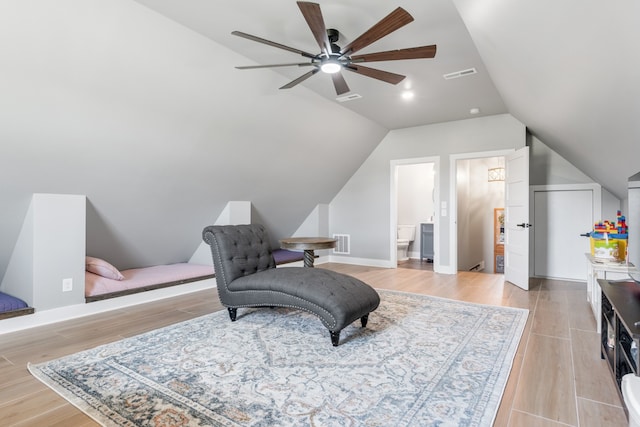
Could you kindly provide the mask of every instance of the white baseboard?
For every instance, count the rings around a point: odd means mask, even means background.
[[[370,259],[338,256],[336,255],[331,255],[328,262],[332,262],[353,265],[357,265],[373,267],[390,268],[396,268],[396,265],[392,265],[392,263],[388,260]]]
[[[180,285],[174,286],[113,298],[93,302],[62,307],[48,310],[36,311],[32,314],[4,319],[0,320],[0,335],[3,334],[77,318],[136,305],[173,297],[216,287],[215,278],[212,278]]]
[[[457,271],[453,269],[450,265],[446,266],[441,266],[443,265],[436,266],[434,263],[434,272],[436,273],[445,274],[449,274],[454,275],[458,273]]]
[[[0,335],[30,328],[82,317],[150,302],[173,297],[216,287],[215,278],[208,279],[170,287],[88,303],[74,305],[36,312],[32,314],[0,320]],[[315,266],[330,262],[354,265],[385,268],[397,268],[389,260],[369,259],[331,255],[327,256],[321,256],[314,261]],[[456,270],[451,272],[450,266],[441,266],[436,270],[434,264],[434,272],[444,274],[457,274]],[[286,267],[303,266],[303,260],[279,266]]]

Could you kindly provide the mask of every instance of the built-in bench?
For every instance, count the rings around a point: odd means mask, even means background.
[[[7,294],[3,292],[0,292],[0,319],[4,319],[19,316],[35,313],[33,307],[29,307],[27,303],[20,299],[16,297]]]
[[[187,263],[181,263],[138,268],[119,271],[109,263],[97,258],[87,257],[87,270],[93,270],[85,272],[85,302],[91,302],[184,284],[200,280],[210,279],[216,277],[212,266]],[[289,250],[279,249],[273,252],[275,262],[279,265],[303,260],[303,253]]]
[[[179,263],[175,264],[162,265],[124,270],[121,273],[123,279],[112,278],[86,271],[85,276],[85,302],[91,302],[101,300],[183,284],[214,277],[214,271],[212,266],[186,263]]]

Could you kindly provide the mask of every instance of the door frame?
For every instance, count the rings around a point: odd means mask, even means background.
[[[584,183],[582,184],[565,184],[543,185],[534,185],[530,186],[529,205],[529,216],[534,225],[536,223],[535,212],[535,193],[538,192],[563,191],[593,191],[593,197],[592,214],[595,222],[598,218],[602,218],[602,187],[596,183]],[[540,277],[535,275],[535,238],[531,238],[529,242],[529,264],[532,268],[532,277]],[[564,281],[569,279],[560,279]]]
[[[439,244],[439,222],[437,212],[437,208],[440,198],[440,156],[435,156],[431,157],[425,157],[390,160],[390,221],[389,225],[390,247],[390,260],[391,268],[397,268],[397,220],[398,216],[397,207],[398,202],[397,197],[398,166],[432,163],[434,176],[434,189],[433,193],[434,205],[436,212],[434,216],[434,257],[433,264],[434,272],[440,272],[440,258],[438,254]]]
[[[515,149],[500,150],[455,154],[449,156],[450,167],[449,184],[450,182],[449,209],[441,204],[440,211],[436,213],[436,217],[446,216],[448,211],[449,221],[448,219],[449,229],[449,259],[448,274],[457,274],[458,270],[458,262],[457,258],[458,254],[457,239],[458,234],[457,225],[457,161],[462,160],[479,159],[493,157],[504,157],[516,151]]]

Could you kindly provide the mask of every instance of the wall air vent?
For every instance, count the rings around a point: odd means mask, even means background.
[[[337,101],[342,103],[343,102],[351,101],[353,100],[362,98],[362,96],[354,93],[355,94],[352,94],[336,98]]]
[[[333,234],[333,238],[337,240],[336,246],[333,250],[333,254],[350,254],[350,235],[346,234]]]
[[[443,75],[444,79],[449,80],[449,79],[453,79],[463,77],[477,73],[477,70],[474,68],[470,68],[468,69],[454,72],[446,74]]]

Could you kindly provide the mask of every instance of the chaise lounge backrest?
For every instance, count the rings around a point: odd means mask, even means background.
[[[208,226],[203,231],[203,239],[206,243],[215,248],[213,260],[217,283],[219,292],[226,292],[229,284],[237,278],[276,267],[270,246],[269,239],[264,226],[257,224],[250,225],[220,226]]]

